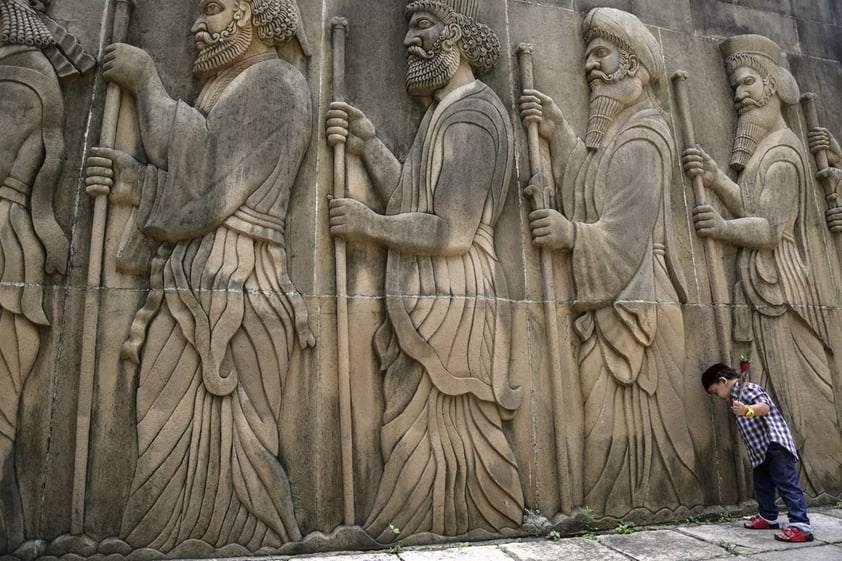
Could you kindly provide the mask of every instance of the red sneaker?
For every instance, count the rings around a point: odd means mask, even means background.
[[[775,533],[774,538],[779,541],[795,543],[811,542],[815,539],[811,532],[804,532],[798,528],[793,526],[789,526]]]
[[[775,529],[780,528],[779,523],[775,522],[774,523],[770,523],[758,515],[754,515],[750,519],[743,524],[745,528],[758,530]]]

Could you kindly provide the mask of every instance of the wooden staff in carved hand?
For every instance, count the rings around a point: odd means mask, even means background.
[[[87,181],[86,191],[94,200],[85,301],[85,310],[82,337],[79,388],[77,401],[76,446],[72,495],[71,534],[83,534],[91,416],[97,355],[96,350],[99,323],[100,293],[110,184],[96,179]],[[106,148],[113,148],[116,141],[121,101],[121,87],[111,81],[107,87],[105,104],[99,145]],[[122,42],[126,40],[132,10],[137,0],[113,0],[112,42]]]
[[[548,141],[552,163],[552,176],[559,192],[554,209],[533,210],[529,216],[533,245],[570,255],[575,317],[573,326],[579,339],[577,381],[581,380],[581,390],[571,382],[569,404],[575,406],[572,396],[582,396],[582,416],[564,428],[569,431],[583,431],[583,502],[600,515],[622,515],[639,506],[652,509],[700,503],[702,497],[695,466],[695,455],[684,411],[667,404],[680,402],[684,393],[684,335],[681,303],[687,296],[673,241],[669,196],[674,156],[670,131],[659,102],[666,78],[660,44],[634,15],[609,7],[590,10],[582,25],[586,44],[584,70],[590,90],[588,129],[581,140],[551,98],[536,90],[526,90],[520,101],[521,116],[527,126],[535,119],[539,136]],[[661,487],[665,477],[673,481],[670,497],[648,495],[645,489]],[[653,452],[644,458],[632,450]]]
[[[828,129],[819,126],[816,104],[816,95],[808,92],[801,96],[801,101],[809,131],[808,136],[809,148],[814,155],[818,170],[816,174],[823,185],[827,207],[825,214],[828,227],[833,236],[840,262],[842,262],[842,205],[839,200],[842,189],[842,149]],[[837,422],[842,428],[842,359],[837,352],[833,354],[835,363],[833,389],[837,413]],[[838,322],[830,321],[828,327],[831,333],[830,340],[838,341],[842,336]]]
[[[574,504],[578,506],[582,502],[581,481],[582,475],[580,394],[578,390],[578,370],[570,342],[567,314],[563,316],[564,330],[559,330],[558,301],[565,303],[570,299],[566,256],[562,255],[560,285],[556,292],[552,249],[543,247],[539,247],[546,337],[550,360],[550,377],[553,399],[553,417],[561,512],[570,513]],[[529,105],[535,102],[530,98],[535,94],[531,44],[521,43],[517,48],[523,91],[522,105],[524,109],[523,120],[526,127],[531,179],[524,193],[531,203],[530,221],[539,229],[541,222],[549,219],[549,211],[553,209],[554,187],[543,172],[539,132],[540,112]]]
[[[353,454],[353,431],[352,426],[349,333],[350,329],[348,312],[346,247],[344,237],[334,237],[337,320],[337,364],[338,376],[339,410],[345,525],[355,525]],[[333,56],[333,96],[335,101],[345,101],[345,40],[348,28],[348,20],[342,17],[336,17],[331,20]],[[345,135],[331,135],[329,142],[333,148],[334,197],[342,198],[346,196],[346,170]]]
[[[703,237],[703,254],[708,274],[714,318],[714,323],[720,359],[723,364],[730,364],[731,346],[730,316],[727,304],[729,300],[728,290],[723,269],[718,265],[721,261],[719,248],[716,240],[710,237]],[[696,151],[697,147],[686,84],[689,74],[685,71],[677,71],[671,77],[685,148],[684,160],[697,157]],[[730,432],[735,451],[737,492],[740,500],[748,498],[748,489],[743,458],[739,451],[739,437],[734,426],[730,426]],[[703,208],[708,204],[704,184],[700,174],[694,173],[690,174],[696,206]],[[743,388],[744,376],[740,381],[740,388]]]

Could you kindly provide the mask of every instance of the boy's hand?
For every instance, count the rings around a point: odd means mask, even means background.
[[[731,410],[735,415],[740,416],[744,416],[748,409],[746,405],[740,401],[734,400],[732,403]]]

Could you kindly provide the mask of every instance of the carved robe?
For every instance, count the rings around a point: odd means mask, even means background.
[[[609,127],[600,148],[590,153],[580,140],[565,164],[561,198],[566,216],[575,222],[575,245],[571,253],[571,268],[575,290],[575,310],[580,312],[573,325],[581,340],[578,355],[584,406],[584,502],[598,514],[621,517],[640,507],[654,513],[661,509],[702,504],[701,488],[696,472],[694,450],[684,412],[684,331],[680,300],[685,297],[684,283],[672,242],[669,196],[674,158],[671,135],[663,118],[646,99],[622,111]]]
[[[449,142],[448,132],[458,127],[469,127],[471,142],[491,144],[495,157],[486,163],[492,171],[489,184],[476,184],[476,205],[483,205],[483,216],[468,252],[461,255],[413,255],[389,249],[386,282],[388,318],[376,333],[375,344],[383,369],[386,404],[381,432],[381,447],[385,465],[373,508],[366,525],[367,531],[382,543],[396,538],[388,528],[391,523],[405,534],[428,532],[455,536],[479,528],[493,531],[521,525],[524,500],[516,461],[502,429],[502,421],[514,414],[521,393],[509,386],[510,314],[506,282],[494,248],[494,229],[509,188],[513,154],[511,126],[506,111],[495,94],[479,80],[459,88],[427,110],[403,168],[400,180],[387,206],[387,213],[435,212],[437,197],[444,196],[447,185],[439,184],[440,176],[458,177],[461,153],[470,153],[470,149]],[[463,174],[458,180],[473,181]]]
[[[295,334],[294,321],[306,321],[306,310],[287,273],[284,226],[290,190],[309,142],[311,126],[310,92],[302,75],[286,62],[275,59],[246,61],[209,81],[199,98],[200,112],[180,101],[171,124],[166,171],[149,167],[143,177],[142,200],[138,211],[145,234],[163,243],[152,264],[152,293],[134,321],[134,337],[123,350],[130,354],[140,348],[137,423],[139,456],[121,533],[130,544],[167,551],[187,539],[199,539],[216,546],[238,543],[252,550],[300,539],[288,479],[279,457],[279,424],[281,399]]]
[[[842,428],[837,425],[830,369],[826,352],[827,331],[810,275],[809,263],[804,259],[799,245],[806,239],[802,216],[806,216],[806,195],[810,185],[807,161],[798,138],[789,128],[770,133],[761,141],[738,179],[746,216],[761,216],[780,229],[781,237],[775,249],[742,248],[738,255],[737,266],[739,278],[735,292],[737,303],[749,303],[751,318],[741,316],[739,312],[747,308],[736,308],[735,338],[750,341],[753,336],[770,389],[792,430],[801,459],[802,487],[807,495],[818,496],[837,487],[842,469]],[[772,166],[791,166],[796,171],[797,185],[788,186],[784,199],[763,199],[766,176]]]
[[[67,253],[67,242],[53,215],[52,196],[64,151],[62,132],[63,104],[59,83],[52,65],[40,49],[24,46],[0,45],[0,121],[5,131],[0,137],[0,553],[13,550],[23,542],[23,516],[14,462],[14,447],[19,401],[23,386],[32,369],[40,348],[39,326],[50,325],[43,307],[43,289],[48,263],[52,271],[63,272]]]

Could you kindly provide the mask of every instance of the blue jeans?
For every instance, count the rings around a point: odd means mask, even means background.
[[[778,519],[778,509],[775,503],[775,495],[776,489],[786,505],[790,525],[797,527],[803,531],[810,531],[810,521],[807,515],[804,495],[800,488],[793,454],[776,442],[771,442],[768,448],[763,462],[752,470],[759,513],[764,519],[773,521]]]

